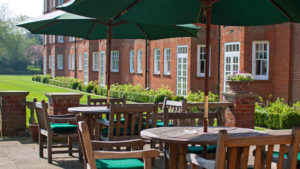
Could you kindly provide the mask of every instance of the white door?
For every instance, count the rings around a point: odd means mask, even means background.
[[[185,46],[177,46],[177,95],[187,96],[187,72],[188,60],[187,62],[188,56],[188,49],[187,45],[183,45]]]
[[[225,43],[224,48],[225,46],[224,63],[224,92],[230,91],[227,83],[226,82],[228,73],[229,74],[231,74],[236,71],[239,71],[240,67],[240,43],[238,42],[234,42],[232,43]]]
[[[88,67],[89,63],[88,62],[88,54],[86,51],[84,54],[84,84],[87,85],[88,83],[89,78],[88,77],[88,71],[89,73]]]
[[[103,51],[101,52],[100,53],[100,79],[99,77],[100,81],[100,85],[103,86],[105,85],[105,52]]]
[[[52,55],[52,59],[51,64],[52,62],[52,68],[51,72],[52,78],[55,78],[55,55]]]

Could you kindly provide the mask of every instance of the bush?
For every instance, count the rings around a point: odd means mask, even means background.
[[[204,102],[204,92],[198,91],[196,92],[190,92],[187,96],[187,101],[190,102]],[[209,93],[208,97],[209,95],[208,101],[211,102],[217,102],[219,101],[219,97],[218,95],[211,92],[209,92]]]
[[[300,116],[297,112],[296,109],[298,105],[298,103],[294,104],[292,107],[286,104],[283,99],[276,98],[278,99],[275,102],[271,102],[268,106],[264,107],[263,107],[258,103],[256,103],[255,108],[255,124],[256,126],[265,127],[273,129],[291,129],[292,127],[296,127],[300,126]]]
[[[172,100],[175,101],[182,101],[184,98],[184,96],[177,95],[175,96],[174,96]]]
[[[167,95],[165,94],[159,94],[155,96],[154,101],[156,103],[163,102],[166,96],[167,98]]]
[[[41,82],[44,83],[48,83],[48,80],[53,78],[49,75],[45,75],[47,76],[42,76],[42,78]]]

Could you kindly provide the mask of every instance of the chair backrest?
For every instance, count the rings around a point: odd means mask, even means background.
[[[82,132],[82,128],[81,127],[81,131],[79,127],[79,122],[83,121],[81,116],[78,114],[75,116],[77,127],[78,125],[78,129],[77,132],[78,130],[79,141],[79,145],[81,149],[82,152],[84,165],[86,165],[88,160],[87,157],[85,148],[83,140]],[[86,166],[83,168],[87,168]]]
[[[288,156],[288,160],[285,167],[289,169],[296,169],[297,161],[297,156],[299,147],[300,137],[300,129],[293,129],[292,135],[261,136],[239,137],[228,136],[226,130],[219,131],[217,146],[216,161],[214,168],[217,169],[226,169],[224,168],[232,169],[239,168],[243,169],[247,169],[248,163],[250,145],[256,148],[255,154],[254,165],[254,169],[258,169],[262,168],[271,169],[271,164],[274,150],[274,146],[279,146],[279,155],[278,160],[277,169],[282,169],[284,164],[284,154],[286,151],[288,145],[290,145],[289,150]],[[262,158],[266,154],[266,161],[264,164]],[[267,148],[265,154],[264,151],[265,147]],[[226,165],[226,159],[228,160]],[[224,166],[227,165],[227,167]]]
[[[168,127],[170,122],[171,124],[172,122],[173,126],[201,126],[203,119],[203,113],[201,112],[169,112],[165,110],[164,111],[164,126],[167,127]]]
[[[187,101],[188,100],[184,99],[181,101],[172,101],[167,99],[169,98],[165,97],[163,104],[162,110],[163,108],[163,110],[167,109],[170,112],[185,112],[187,107]]]
[[[157,118],[158,110],[158,105],[155,103],[149,103],[131,104],[117,105],[113,103],[112,103],[110,108],[111,110],[109,117],[116,117],[115,118],[110,118],[109,120],[108,135],[108,140],[126,140],[130,139],[139,138],[139,137],[141,130],[149,128],[156,127]]]
[[[89,94],[87,97],[87,102],[88,106],[106,106],[107,104],[107,99],[105,98],[106,99],[91,98],[91,97]],[[122,98],[110,98],[110,103],[119,104],[126,104],[126,97],[124,94]]]
[[[51,131],[49,119],[48,117],[47,106],[46,102],[43,99],[41,102],[37,102],[37,99],[34,99],[33,102],[34,109],[36,113],[39,127],[40,131],[41,129],[46,130],[49,132]]]

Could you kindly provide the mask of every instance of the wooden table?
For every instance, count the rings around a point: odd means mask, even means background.
[[[207,133],[204,133],[202,127],[161,127],[159,128],[154,128],[143,130],[140,134],[142,138],[146,139],[159,141],[164,142],[168,144],[170,153],[169,166],[170,169],[187,169],[187,164],[186,157],[188,144],[216,145],[217,141],[218,131],[221,130],[227,130],[229,135],[235,137],[252,136],[256,136],[267,135],[267,133],[251,129],[231,127],[209,127]],[[179,160],[179,166],[177,165]]]
[[[83,117],[87,122],[89,129],[90,134],[92,139],[96,139],[97,138],[99,133],[98,133],[96,125],[94,125],[95,123],[96,118],[100,117],[98,116],[100,115],[106,113],[104,114],[108,114],[110,113],[110,109],[105,106],[83,106],[79,107],[72,107],[68,108],[68,111],[72,113],[82,113]]]

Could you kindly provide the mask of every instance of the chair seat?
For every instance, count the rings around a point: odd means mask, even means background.
[[[70,124],[66,123],[50,123],[51,130],[56,133],[72,133],[77,132],[77,126],[75,125]]]
[[[144,163],[141,161],[137,159],[97,159],[96,161],[96,165],[97,169],[144,169]]]
[[[203,146],[189,146],[188,149],[188,153],[202,154],[203,152]],[[216,153],[216,145],[208,145],[207,148],[207,153]]]
[[[157,125],[156,123],[157,127],[164,127],[164,122],[162,121],[157,121]],[[171,127],[175,125],[174,124],[170,122],[170,123],[167,125]]]
[[[297,164],[299,167],[300,163],[300,153],[298,153],[297,158]],[[273,157],[279,157],[279,152],[275,151],[273,153]],[[288,154],[286,152],[284,155],[285,160],[286,159],[288,158]]]

